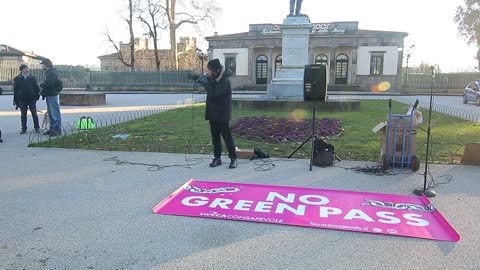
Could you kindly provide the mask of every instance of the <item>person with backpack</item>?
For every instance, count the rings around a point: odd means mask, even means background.
[[[46,73],[45,80],[40,86],[42,89],[41,94],[46,100],[47,109],[49,118],[50,126],[49,130],[43,134],[45,135],[52,136],[59,136],[62,134],[61,123],[61,115],[59,101],[59,93],[62,89],[62,84],[58,77],[57,72],[52,63],[49,59],[44,59],[41,63]]]
[[[39,121],[37,113],[36,103],[40,96],[40,89],[36,79],[33,75],[29,74],[29,68],[24,63],[19,68],[21,73],[16,77],[14,79],[13,87],[14,93],[13,104],[16,108],[20,108],[21,114],[21,130],[20,134],[25,134],[27,130],[27,113],[28,109],[30,110],[32,117],[34,125],[34,131],[39,134],[40,130]]]

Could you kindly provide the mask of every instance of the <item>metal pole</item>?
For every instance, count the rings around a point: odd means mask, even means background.
[[[436,195],[435,191],[427,187],[428,164],[428,163],[430,147],[431,123],[432,104],[433,102],[433,86],[434,82],[435,74],[434,66],[431,67],[432,72],[431,87],[430,97],[429,112],[429,117],[427,131],[427,145],[425,161],[424,181],[423,190],[422,188],[418,188],[414,190],[414,194],[419,195],[424,195],[428,197],[435,197]]]

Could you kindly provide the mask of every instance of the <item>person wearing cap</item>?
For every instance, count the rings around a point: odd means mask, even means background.
[[[57,88],[57,83],[58,77],[57,72],[52,63],[49,59],[44,59],[41,63],[46,73],[45,81],[40,85],[42,88],[41,94],[46,100],[47,109],[49,118],[50,127],[48,131],[44,133],[44,135],[53,136],[57,136],[61,135],[61,116],[60,109],[59,100]]]
[[[221,138],[222,136],[227,147],[229,157],[231,159],[229,167],[232,169],[237,167],[237,159],[233,137],[231,133],[229,122],[231,119],[231,107],[232,93],[230,81],[228,77],[232,75],[220,63],[219,59],[213,59],[207,63],[207,74],[201,76],[197,81],[203,85],[207,93],[206,102],[205,120],[209,121],[213,147],[214,147],[214,158],[209,167],[216,167],[222,164],[221,157],[222,147]]]
[[[36,106],[36,103],[40,96],[40,89],[36,79],[33,75],[29,74],[29,68],[24,63],[19,68],[21,73],[14,78],[14,82],[13,87],[14,93],[13,104],[16,108],[20,108],[21,114],[21,130],[20,134],[25,134],[27,130],[27,114],[28,108],[32,116],[34,127],[34,131],[38,133],[40,132],[40,128],[39,123]]]

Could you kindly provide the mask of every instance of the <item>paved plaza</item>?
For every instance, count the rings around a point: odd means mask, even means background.
[[[438,196],[430,200],[461,236],[461,240],[456,243],[383,235],[245,222],[173,216],[154,215],[150,209],[180,186],[190,179],[359,191],[411,195],[414,188],[422,185],[424,176],[407,170],[398,170],[394,176],[372,176],[344,169],[373,163],[358,161],[342,161],[333,167],[308,169],[308,160],[274,160],[270,170],[260,171],[254,161],[240,160],[238,169],[228,170],[228,163],[217,168],[208,168],[211,156],[155,153],[94,151],[67,149],[28,148],[28,135],[19,135],[20,127],[19,112],[12,109],[10,96],[0,96],[0,124],[5,142],[0,144],[0,269],[479,269],[480,253],[478,249],[480,242],[480,166],[434,165],[430,167],[434,176],[450,174],[454,179],[448,184],[438,186],[435,190]],[[190,95],[107,95],[107,105],[94,107],[62,107],[64,121],[73,121],[83,115],[100,115],[114,112],[138,109],[161,104],[170,104],[193,97]],[[113,157],[130,162],[177,166],[155,171],[146,166],[120,165],[104,160]],[[39,101],[39,110],[45,110],[44,102]]]

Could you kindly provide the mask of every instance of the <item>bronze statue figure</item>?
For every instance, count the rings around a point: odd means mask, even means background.
[[[302,2],[304,0],[290,0],[290,12],[289,14],[290,16],[295,15],[295,16],[300,15],[300,13]]]

